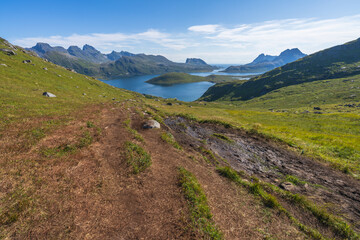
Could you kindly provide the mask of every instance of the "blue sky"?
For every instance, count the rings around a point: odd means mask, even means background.
[[[180,1],[166,0],[86,0],[61,1],[1,0],[2,11],[0,15],[0,36],[20,46],[29,47],[40,41],[63,46],[90,44],[103,52],[126,50],[134,53],[161,54],[175,61],[183,61],[188,57],[199,57],[210,63],[242,63],[249,62],[260,53],[273,54],[279,54],[283,49],[296,47],[308,54],[334,45],[343,43],[360,37],[360,0],[354,0],[254,0],[248,1],[236,0],[184,0]]]

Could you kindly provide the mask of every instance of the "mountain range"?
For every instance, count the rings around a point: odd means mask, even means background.
[[[138,75],[161,74],[171,72],[205,72],[213,70],[217,68],[207,64],[202,59],[191,58],[187,59],[185,63],[179,63],[173,62],[160,55],[135,54],[124,51],[119,52],[113,51],[108,54],[104,54],[88,44],[84,45],[82,49],[76,46],[71,46],[67,49],[58,46],[53,47],[46,43],[37,43],[34,47],[26,49],[36,53],[39,56],[61,66],[72,69],[79,73],[104,79],[112,79],[120,77],[129,77]]]
[[[278,56],[273,56],[269,55],[261,54],[255,59],[250,63],[244,65],[236,66],[231,66],[224,70],[224,72],[231,73],[260,73],[264,72],[269,71],[277,67],[279,67],[291,62],[295,61],[301,58],[306,56],[307,55],[303,53],[297,48],[293,48],[295,49],[288,49],[284,51]]]
[[[247,100],[264,95],[274,90],[288,86],[325,79],[331,79],[345,77],[360,74],[360,38],[350,42],[317,52],[273,70],[253,78],[246,82],[234,82],[217,84],[206,91],[201,99],[206,101],[223,100]]]

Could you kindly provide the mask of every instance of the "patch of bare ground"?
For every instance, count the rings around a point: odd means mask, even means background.
[[[126,103],[93,106],[76,113],[72,120],[48,131],[28,148],[21,151],[13,150],[1,155],[0,186],[0,212],[1,216],[0,237],[10,239],[200,239],[197,231],[191,225],[187,203],[178,182],[178,167],[183,166],[195,175],[206,193],[215,224],[219,226],[226,239],[262,239],[266,238],[289,239],[305,239],[304,235],[291,225],[287,218],[270,209],[264,207],[259,200],[217,174],[214,166],[205,162],[199,153],[189,148],[182,151],[175,148],[161,139],[161,133],[166,130],[143,130],[141,126],[144,119]],[[151,155],[152,165],[143,172],[134,175],[129,168],[124,152],[124,144],[128,140],[140,145]],[[138,141],[124,126],[124,121],[131,117],[132,127],[142,135],[144,142]],[[16,138],[10,137],[6,140],[16,142]]]
[[[175,138],[183,145],[196,149],[200,146],[204,146],[219,156],[227,160],[232,168],[238,171],[243,171],[250,176],[254,176],[259,178],[263,181],[279,186],[285,181],[287,176],[293,176],[302,183],[300,184],[291,183],[291,193],[299,193],[305,195],[312,201],[325,208],[330,212],[347,220],[355,229],[359,230],[360,216],[360,183],[347,175],[339,172],[324,164],[289,151],[267,139],[257,136],[247,134],[241,130],[229,129],[213,124],[201,124],[179,117],[177,118],[170,118],[165,121],[170,128],[173,129]],[[308,224],[312,227],[318,230],[325,236],[332,238],[342,238],[331,227],[324,225],[311,214],[302,207],[296,206],[290,202],[280,199],[282,204],[297,218],[304,224]]]

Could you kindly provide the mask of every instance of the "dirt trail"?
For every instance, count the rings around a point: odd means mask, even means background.
[[[334,170],[330,167],[326,165],[286,150],[262,138],[251,136],[239,130],[227,129],[219,125],[207,124],[199,124],[180,117],[166,119],[166,124],[177,133],[177,140],[184,144],[195,148],[205,141],[209,149],[223,158],[227,160],[234,169],[244,171],[251,175],[256,176],[267,182],[277,184],[288,175],[296,176],[300,179],[309,183],[304,186],[293,186],[292,192],[297,193],[301,193],[318,203],[330,206],[330,210],[344,217],[358,230],[360,230],[360,183],[347,175]],[[232,142],[222,140],[214,136],[213,133],[219,133],[230,138]]]
[[[1,197],[11,193],[14,187],[11,183],[22,182],[24,188],[34,201],[32,208],[23,212],[17,221],[6,227],[5,233],[11,239],[162,239],[199,239],[200,237],[192,227],[187,204],[178,182],[178,167],[184,167],[195,175],[205,192],[215,223],[224,234],[225,239],[262,239],[266,237],[280,239],[305,239],[305,235],[292,225],[286,217],[271,209],[265,209],[260,201],[246,191],[232,184],[226,179],[218,175],[213,165],[206,163],[199,153],[191,149],[177,150],[161,139],[161,133],[167,130],[165,126],[160,130],[144,130],[140,127],[145,119],[125,104],[100,106],[92,111],[86,110],[79,118],[47,135],[31,150],[16,156],[13,162],[2,161],[3,171],[7,172],[7,177],[0,187]],[[131,173],[124,156],[124,141],[136,141],[133,136],[125,127],[124,123],[131,115],[132,125],[144,138],[144,143],[138,142],[151,154],[152,164],[148,169],[136,176]],[[87,128],[87,121],[91,121],[102,130],[101,135],[95,136],[92,143],[74,153],[61,156],[43,156],[40,149],[62,146],[76,142],[84,131],[97,132],[96,128]],[[18,168],[22,170],[20,177],[17,172]],[[25,160],[30,164],[24,166]],[[10,186],[2,189],[2,185]]]

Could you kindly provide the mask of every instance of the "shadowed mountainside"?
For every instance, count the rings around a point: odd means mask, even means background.
[[[274,90],[284,87],[292,85],[326,79],[338,78],[355,75],[360,73],[360,39],[348,42],[348,43],[323,50],[305,57],[296,61],[275,69],[257,77],[251,79],[243,84],[236,82],[218,84],[208,89],[201,98],[201,100],[209,101],[222,100],[229,100],[233,101],[244,100],[248,100],[252,98],[261,96]]]
[[[71,46],[67,49],[60,47],[52,47],[46,43],[38,43],[34,47],[27,49],[36,53],[41,57],[64,67],[73,69],[79,73],[95,77],[106,79],[121,77],[129,77],[139,75],[161,74],[169,72],[202,72],[211,71],[217,68],[206,64],[202,59],[187,59],[186,63],[175,63],[162,56],[139,54],[135,54],[123,51],[119,52],[113,51],[109,54],[103,54],[92,46],[84,45],[82,49],[76,46]]]
[[[279,67],[291,62],[295,61],[301,58],[306,56],[306,54],[302,53],[299,49],[295,48],[293,49],[288,49],[284,51],[278,56],[274,56],[261,54],[252,62],[248,64],[237,66],[231,66],[224,70],[223,72],[232,73],[260,73],[264,72],[269,71],[277,67]]]

